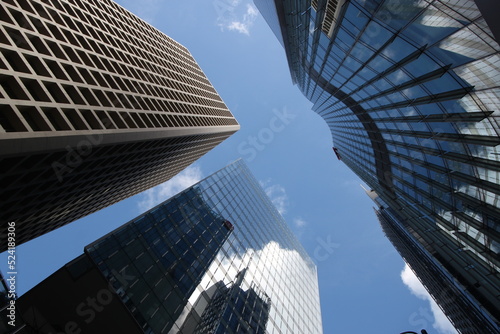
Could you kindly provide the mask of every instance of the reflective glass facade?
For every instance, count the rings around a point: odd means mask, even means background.
[[[240,286],[243,280],[246,268],[242,272],[238,273],[236,281],[229,288],[220,280],[214,287],[217,289],[210,299],[210,303],[203,312],[201,317],[201,321],[197,326],[195,334],[199,334],[218,333],[223,334],[227,332],[227,327],[236,333],[247,333],[264,334],[269,315],[269,311],[271,306],[271,300],[255,283],[245,292]]]
[[[135,324],[130,326],[131,333],[322,333],[322,327],[316,267],[244,163],[240,160],[219,171],[98,240],[85,248],[85,254],[66,266],[20,298],[21,314],[28,315],[36,313],[37,317],[28,324],[33,328],[39,323],[50,324],[54,329],[61,328],[71,320],[91,333],[109,333],[109,325],[117,318],[133,318]],[[86,300],[86,293],[102,301],[102,309],[92,317],[81,317],[89,311],[85,307],[72,310],[73,305],[78,305],[78,300]],[[51,287],[60,286],[68,292],[53,296]],[[85,292],[75,287],[85,286]]]
[[[419,242],[406,228],[398,214],[395,211],[383,204],[379,203],[380,207],[375,212],[385,235],[391,242],[413,271],[418,274],[420,280],[435,300],[439,300],[439,305],[462,333],[497,333],[497,328],[468,298],[468,294],[464,292],[464,287],[453,279],[442,266]]]
[[[287,0],[283,1],[254,0],[285,48],[292,78],[304,95],[314,103],[313,109],[330,125],[336,155],[375,191],[387,205],[398,213],[404,226],[440,264],[440,268],[462,285],[468,300],[495,326],[499,324],[500,294],[499,254],[500,250],[500,113],[500,47],[474,0]]]
[[[85,250],[107,280],[113,287],[138,323],[146,332],[157,333],[168,333],[186,305],[189,297],[194,291],[211,263],[233,229],[228,222],[207,207],[199,193],[192,188],[180,196],[136,219],[89,246]],[[131,282],[124,284],[123,276],[134,277]]]

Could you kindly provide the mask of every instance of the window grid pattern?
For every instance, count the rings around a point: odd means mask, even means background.
[[[266,333],[266,326],[268,321],[271,304],[271,300],[258,286],[254,281],[246,292],[241,287],[241,279],[239,279],[228,287],[221,281],[214,285],[216,291],[212,297],[209,304],[202,313],[200,323],[198,324],[194,334],[218,333],[249,333],[262,334]],[[246,269],[238,274],[238,276],[245,275]]]
[[[93,1],[77,3],[65,2],[19,1],[18,5],[13,2],[1,3],[2,19],[0,30],[1,66],[4,71],[0,85],[1,103],[8,111],[0,121],[3,130],[7,132],[62,131],[114,129],[165,128],[173,127],[237,125],[237,123],[192,57],[184,47],[142,21],[131,19],[132,15],[116,4],[106,1]]]
[[[109,0],[59,1],[37,0],[8,0],[0,2],[0,131],[2,183],[0,217],[2,221],[16,221],[19,228],[19,244],[168,180],[237,130],[239,125],[186,48],[116,4]],[[7,231],[2,226],[1,235]]]
[[[200,331],[207,333],[321,333],[322,329],[316,267],[244,163],[239,160],[205,179],[86,247],[86,251],[110,282],[146,332],[159,333]],[[125,287],[115,277],[119,273],[135,276],[137,280]]]
[[[389,204],[411,222],[412,231],[436,257],[443,253],[442,245],[452,245],[456,257],[465,261],[446,261],[442,264],[465,286],[480,286],[467,292],[476,299],[478,308],[486,300],[483,312],[495,315],[500,307],[500,270],[498,259],[500,252],[500,113],[500,48],[473,0],[455,1],[448,0],[400,1],[387,0],[347,1],[336,7],[331,30],[326,33],[322,28],[329,9],[329,1],[302,1],[288,0],[281,6],[274,6],[280,21],[292,78],[306,97],[314,103],[313,110],[324,118],[331,130],[335,151],[343,161]],[[261,10],[270,10],[260,5]]]
[[[86,250],[106,278],[119,293],[123,301],[145,332],[158,333],[168,333],[176,320],[181,314],[185,305],[224,242],[232,231],[224,225],[225,220],[205,205],[196,190],[192,189],[180,197],[176,197],[160,207],[152,210],[120,228],[87,248]],[[120,272],[137,278],[134,282],[124,287],[119,278]]]

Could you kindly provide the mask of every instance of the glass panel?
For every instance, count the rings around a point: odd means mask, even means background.
[[[462,24],[442,12],[438,11],[435,7],[429,6],[417,19],[404,30],[404,35],[407,36],[420,45],[432,45],[461,28]]]

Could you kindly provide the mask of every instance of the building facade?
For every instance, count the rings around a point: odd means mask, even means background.
[[[70,330],[86,333],[280,333],[322,333],[322,327],[316,267],[242,161],[237,161],[87,246],[84,254],[69,263],[18,299],[19,312],[24,321],[26,334],[30,330],[61,331]]]
[[[498,2],[463,0],[336,0],[290,1],[254,0],[256,5],[285,49],[292,79],[306,97],[314,103],[313,109],[326,121],[331,130],[335,155],[369,185],[395,214],[403,227],[433,259],[444,276],[450,277],[460,286],[464,298],[487,319],[489,327],[499,331],[500,289],[500,122],[500,60],[498,38],[498,24],[491,14],[500,10]],[[448,311],[447,315],[461,333],[486,333],[480,328],[460,328],[463,322]],[[414,271],[424,283],[429,276],[419,272],[414,264]],[[431,292],[439,304],[444,304],[439,295]],[[466,308],[460,312],[467,318]]]
[[[211,333],[223,334],[227,332],[228,327],[235,333],[246,333],[265,334],[271,303],[270,299],[253,281],[251,287],[245,291],[240,287],[247,269],[244,269],[236,275],[236,281],[228,287],[221,280],[211,287],[217,289],[211,293],[211,297],[208,305],[201,314],[201,318],[196,327],[195,334],[204,334]]]
[[[169,179],[240,128],[237,122],[187,49],[115,3],[108,0],[58,1],[21,0],[17,1],[0,1],[0,150],[2,186],[0,205],[0,218],[3,234],[6,221],[15,221],[19,244],[163,182]]]
[[[448,317],[453,320],[453,324],[464,333],[495,333],[497,329],[489,315],[482,311],[482,306],[474,300],[469,298],[462,285],[455,280],[435,257],[430,254],[426,249],[405,226],[401,217],[381,200],[376,193],[370,190],[369,195],[377,205],[375,212],[384,233],[419,279],[434,300],[439,300],[439,306]]]

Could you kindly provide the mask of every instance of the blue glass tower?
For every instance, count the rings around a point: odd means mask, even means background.
[[[64,331],[69,329],[86,333],[128,333],[133,334],[152,333],[322,333],[322,327],[316,267],[242,161],[237,161],[136,218],[86,247],[83,255],[69,263],[18,299],[19,312],[26,324],[25,334],[29,330]]]
[[[486,333],[481,329],[460,328],[463,319],[479,313],[490,329],[487,333],[499,332],[500,288],[500,125],[499,121],[500,93],[500,47],[495,37],[499,27],[488,12],[498,11],[499,5],[482,1],[466,0],[319,0],[289,1],[255,0],[256,4],[285,49],[292,79],[306,97],[314,103],[313,110],[323,118],[331,129],[335,155],[359,176],[397,216],[400,224],[435,261],[436,268],[459,285],[467,305],[446,315],[462,333]],[[429,276],[414,269],[425,285],[430,287]],[[437,302],[442,304],[438,294],[434,294]]]

